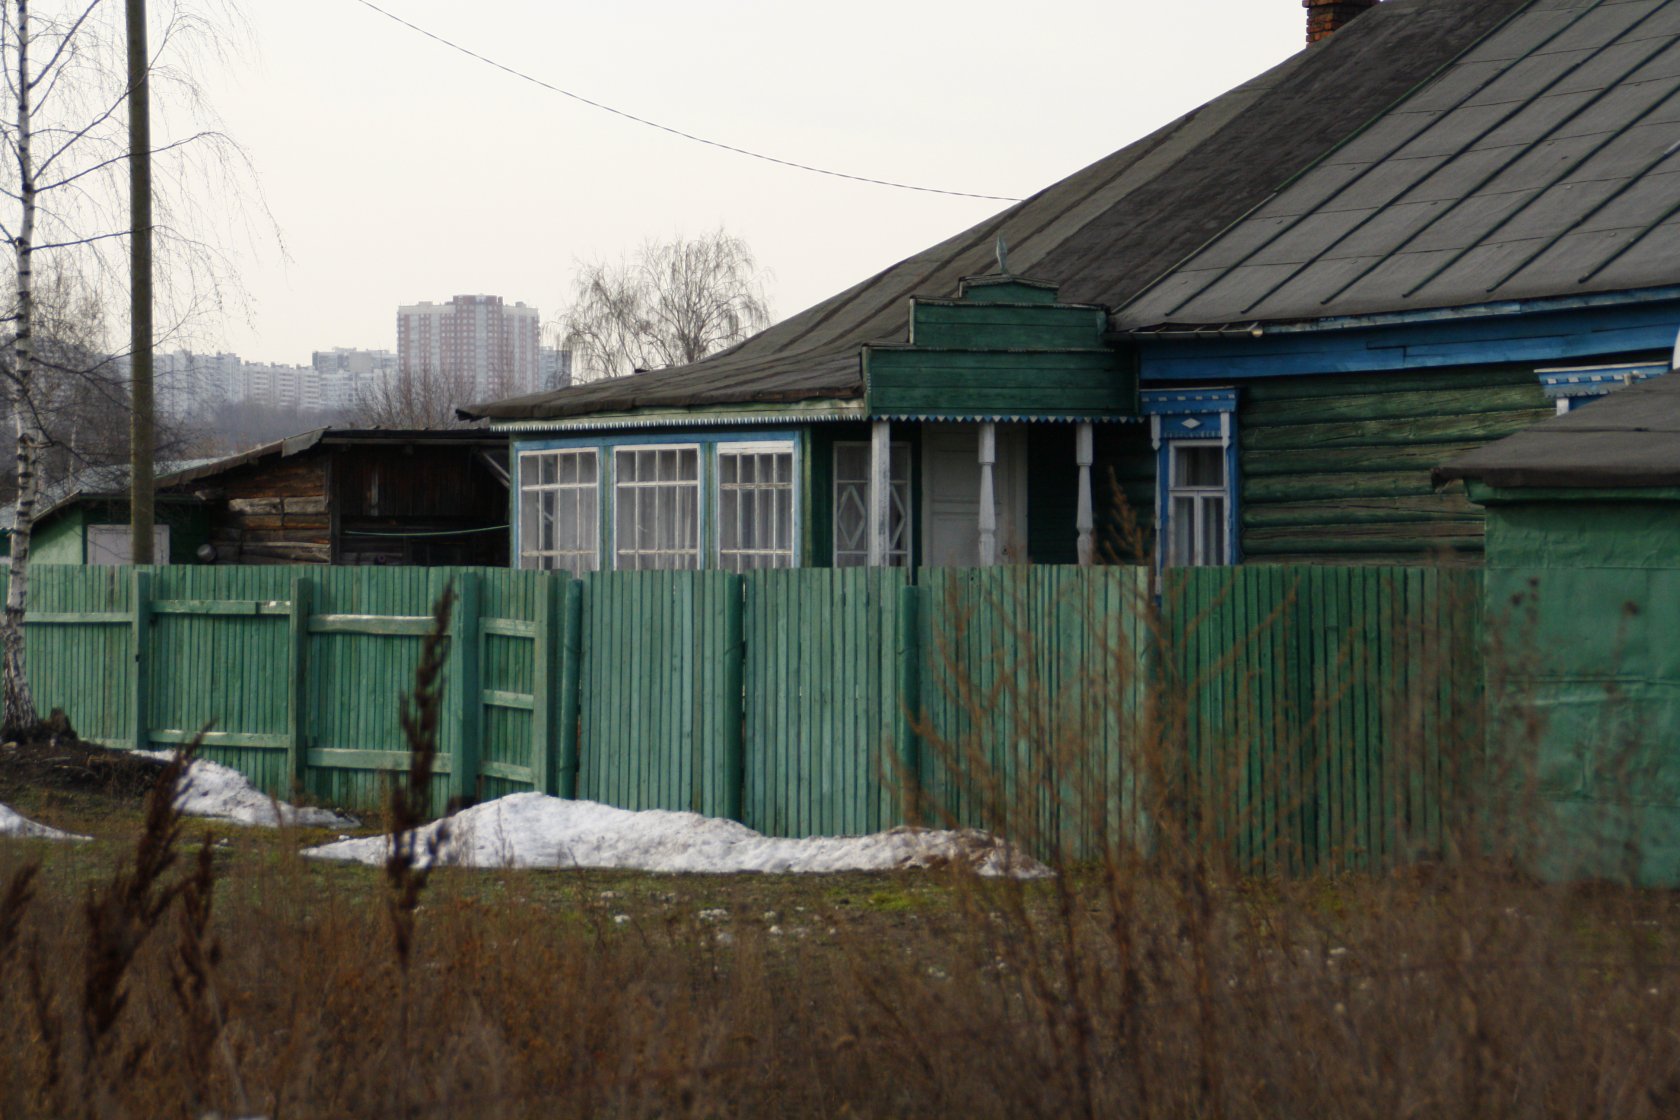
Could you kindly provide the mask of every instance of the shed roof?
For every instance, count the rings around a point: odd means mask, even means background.
[[[869,342],[902,342],[907,334],[909,296],[946,297],[956,294],[961,278],[989,270],[998,237],[1007,240],[1011,269],[1059,283],[1062,301],[1118,307],[1274,193],[1520,9],[1525,0],[1388,0],[1330,38],[1149,135],[988,219],[727,350],[696,364],[473,406],[463,414],[505,421],[559,418],[605,412],[854,399],[864,394],[858,347]],[[1093,120],[1101,122],[1101,106],[1087,106]],[[1555,7],[1564,0],[1536,0],[1543,7]]]
[[[1668,374],[1615,392],[1603,399],[1460,456],[1434,471],[1436,485],[1458,479],[1478,481],[1497,488],[1643,488],[1680,486],[1680,375]]]
[[[1536,0],[1117,313],[1120,327],[1300,320],[1665,286],[1680,276],[1680,0]]]
[[[465,445],[491,449],[505,446],[505,437],[483,429],[352,429],[319,428],[265,444],[223,458],[200,461],[166,475],[160,472],[157,482],[159,489],[175,488],[211,477],[270,458],[286,459],[321,446],[409,446],[419,444],[429,446]]]

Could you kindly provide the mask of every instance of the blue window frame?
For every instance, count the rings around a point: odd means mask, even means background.
[[[1599,399],[1619,389],[1670,372],[1670,366],[1666,361],[1545,369],[1536,370],[1546,397],[1555,402],[1557,413],[1563,414]]]
[[[1231,565],[1240,559],[1238,471],[1235,415],[1238,391],[1232,388],[1149,390],[1142,391],[1142,410],[1150,419],[1153,445],[1157,454],[1156,547],[1157,563],[1163,567]]]

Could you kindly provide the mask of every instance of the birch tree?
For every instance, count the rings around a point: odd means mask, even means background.
[[[44,254],[102,302],[116,302],[126,281],[128,148],[126,113],[128,93],[123,5],[115,0],[0,0],[0,69],[11,112],[0,115],[0,243],[9,250],[12,287],[11,359],[6,384],[15,440],[15,510],[10,543],[10,578],[0,626],[0,736],[27,734],[39,724],[27,673],[23,623],[28,588],[31,539],[41,456],[50,443],[38,404],[56,387],[39,383],[56,372],[39,362],[37,276]],[[160,199],[157,230],[178,263],[159,298],[172,329],[179,329],[203,304],[218,302],[227,279],[222,260],[194,224],[171,225],[171,209]],[[246,171],[242,155],[217,128],[180,127],[166,115],[152,155],[171,157],[160,164],[160,196],[190,180],[237,178]],[[162,11],[147,76],[152,85],[181,95],[190,120],[209,116],[183,59],[206,42],[212,21],[182,3]],[[184,207],[201,216],[206,207]]]
[[[720,228],[698,238],[646,243],[634,256],[615,265],[594,261],[578,268],[572,304],[562,320],[563,343],[574,352],[576,381],[628,375],[634,371],[689,364],[740,341],[769,325],[771,318],[760,271],[749,245]]]

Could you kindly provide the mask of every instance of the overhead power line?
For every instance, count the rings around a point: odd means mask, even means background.
[[[560,87],[488,57],[405,19],[368,0],[354,0],[359,4],[429,39],[510,75],[593,108],[686,140],[780,166],[835,178],[896,189],[946,196],[1005,202],[1022,201],[1016,197],[941,189],[843,172],[776,157],[704,137],[621,110]]]

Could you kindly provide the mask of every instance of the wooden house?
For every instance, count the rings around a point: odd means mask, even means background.
[[[158,472],[158,557],[170,563],[265,564],[294,563],[506,566],[508,553],[506,439],[484,431],[407,431],[320,429],[221,459],[166,466]],[[108,470],[45,501],[35,527],[35,559],[42,563],[126,563],[128,558],[127,470]]]
[[[1479,562],[1484,517],[1458,485],[1436,490],[1429,472],[1451,456],[1663,369],[1680,312],[1680,0],[1387,0],[1289,61],[988,220],[698,364],[469,408],[513,439],[515,553],[519,565],[568,569],[1079,562],[1129,558],[1139,545],[1121,532],[1129,517],[1152,531],[1166,565],[1228,564],[1242,561]]]

